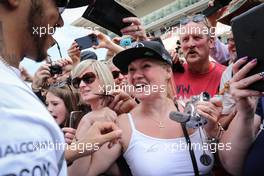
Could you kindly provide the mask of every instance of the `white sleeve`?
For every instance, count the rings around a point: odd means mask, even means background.
[[[218,63],[222,63],[221,64],[226,62],[229,61],[230,57],[227,45],[223,44],[216,36],[215,41],[215,46],[214,48],[210,50],[210,56],[215,59]]]

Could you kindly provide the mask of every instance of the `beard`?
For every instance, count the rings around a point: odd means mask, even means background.
[[[42,22],[42,18],[44,10],[43,5],[43,1],[41,0],[31,0],[31,5],[28,18],[28,31],[33,42],[34,51],[35,55],[36,58],[34,59],[36,62],[40,62],[46,59],[47,57],[47,52],[45,48],[45,41],[46,41],[48,36],[47,33],[41,36],[37,34],[38,35],[34,34],[34,30],[32,29],[38,29],[42,26],[45,27],[44,23]]]

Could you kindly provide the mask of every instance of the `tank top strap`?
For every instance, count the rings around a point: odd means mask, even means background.
[[[135,130],[135,125],[131,114],[129,113],[128,112],[128,116],[131,127],[132,131]]]

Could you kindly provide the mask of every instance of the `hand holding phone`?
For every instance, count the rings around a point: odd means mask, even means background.
[[[77,43],[80,49],[80,50],[84,50],[85,49],[90,48],[95,45],[98,45],[99,44],[97,36],[94,34],[90,34],[90,35],[75,39],[75,40]]]
[[[264,4],[261,4],[233,18],[231,22],[236,48],[238,58],[242,58],[246,56],[248,57],[247,61],[251,61],[251,60],[256,58],[257,65],[246,75],[249,76],[259,73],[264,72],[264,47],[263,43],[264,37]],[[264,81],[263,79],[249,85],[247,89],[255,90],[263,92],[264,90]]]
[[[78,116],[83,112],[81,111],[73,111],[70,113],[69,126],[71,128],[75,128],[76,124],[76,120]]]

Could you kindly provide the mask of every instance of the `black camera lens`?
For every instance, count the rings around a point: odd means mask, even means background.
[[[53,75],[58,74],[62,74],[62,67],[56,64],[54,65],[53,65],[49,67],[50,69],[50,74]]]
[[[210,94],[207,92],[203,92],[202,95],[203,101],[209,101],[210,99]]]

